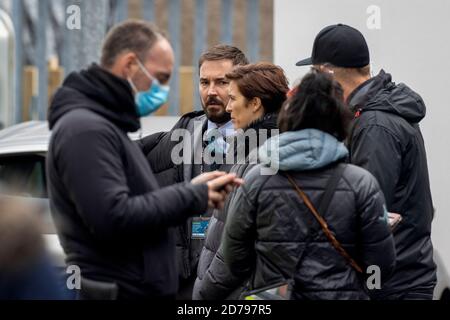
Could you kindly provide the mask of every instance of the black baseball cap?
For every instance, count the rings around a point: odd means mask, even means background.
[[[361,32],[354,28],[343,24],[337,24],[326,27],[319,32],[315,39],[313,47],[312,56],[308,58],[300,61],[295,65],[302,66],[329,63],[337,67],[350,68],[360,68],[369,65],[370,61],[370,56],[368,47],[365,39]]]

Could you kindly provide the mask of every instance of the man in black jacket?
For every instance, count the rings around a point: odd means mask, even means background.
[[[234,134],[230,116],[225,110],[229,100],[228,93],[228,81],[224,78],[236,65],[247,65],[248,61],[243,52],[235,47],[227,45],[217,45],[204,52],[199,60],[199,73],[200,78],[199,89],[203,111],[192,112],[183,116],[170,132],[158,133],[145,138],[140,143],[143,150],[161,186],[167,186],[184,181],[188,181],[202,173],[216,170],[220,165],[208,165],[203,158],[203,151],[207,146],[208,142],[204,134],[216,130],[221,138],[215,142],[224,144],[227,136]],[[189,219],[185,224],[177,228],[177,259],[180,281],[180,290],[177,298],[185,300],[191,298],[200,254],[204,244],[204,236],[198,235],[192,236],[193,219]],[[177,164],[173,161],[172,152],[180,142],[175,132],[183,129],[189,133],[189,137],[183,137],[190,139],[190,160]],[[196,215],[211,216],[211,212],[197,212]]]
[[[312,57],[298,62],[297,66],[310,65],[322,71],[332,73],[343,88],[345,99],[355,114],[355,118],[349,144],[351,163],[361,166],[371,172],[377,179],[385,196],[388,211],[401,214],[403,220],[393,232],[396,244],[397,259],[395,272],[392,278],[382,282],[381,290],[371,291],[371,297],[377,299],[432,299],[434,287],[436,283],[436,268],[433,258],[433,248],[431,240],[431,225],[433,217],[433,207],[430,189],[426,155],[423,138],[418,123],[425,117],[426,107],[421,97],[406,85],[392,83],[392,76],[382,71],[375,78],[370,76],[370,58],[367,44],[362,34],[357,30],[349,26],[339,24],[326,27],[317,36],[314,44]]]
[[[181,184],[161,189],[148,163],[137,145],[130,140],[127,133],[137,131],[140,127],[139,118],[157,109],[167,98],[168,89],[165,85],[169,82],[173,66],[173,51],[167,40],[148,23],[139,21],[127,21],[110,31],[103,46],[101,66],[93,65],[86,70],[70,74],[54,97],[49,114],[49,122],[52,133],[47,160],[48,186],[51,209],[61,243],[67,255],[67,264],[81,267],[82,298],[119,298],[123,299],[160,298],[173,298],[177,292],[178,280],[175,264],[175,246],[172,227],[182,224],[193,214],[206,211],[210,207],[220,207],[223,203],[226,192],[235,179],[230,175],[215,173],[200,177],[196,181]]]

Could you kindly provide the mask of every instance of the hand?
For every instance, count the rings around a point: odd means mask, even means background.
[[[394,230],[402,220],[403,220],[401,215],[397,213],[393,213],[389,212],[388,215],[389,220],[388,222],[391,229],[392,230]]]
[[[215,171],[214,172],[210,172],[204,173],[191,180],[191,183],[195,185],[202,184],[204,184],[210,181],[225,175],[227,174],[225,172]]]
[[[237,178],[235,174],[225,174],[218,177],[214,179],[207,182],[208,190],[208,204],[210,208],[223,209],[224,202],[229,193],[231,193],[236,186],[240,186],[245,182],[241,179]]]

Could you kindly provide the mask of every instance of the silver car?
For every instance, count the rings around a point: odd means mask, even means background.
[[[14,196],[3,194],[2,197],[20,197],[20,200],[33,204],[43,216],[45,234],[43,234],[46,245],[54,264],[58,267],[65,268],[65,255],[60,243],[51,217],[47,192],[45,168],[45,159],[48,148],[50,133],[47,122],[41,121],[32,121],[19,124],[0,131],[0,188],[4,190],[14,190]],[[153,133],[169,130],[178,121],[179,117],[150,117],[142,120],[142,127],[141,131],[134,134],[130,134],[130,138],[135,140]]]

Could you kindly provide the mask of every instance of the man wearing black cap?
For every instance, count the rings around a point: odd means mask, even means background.
[[[378,179],[385,196],[388,211],[401,214],[403,221],[393,230],[397,253],[396,270],[390,279],[382,279],[381,290],[371,290],[372,299],[432,299],[434,287],[436,283],[436,267],[433,260],[433,248],[430,236],[433,216],[433,207],[429,182],[426,154],[419,123],[425,117],[426,109],[425,104],[419,95],[404,84],[394,84],[391,76],[382,70],[377,76],[370,78],[370,57],[367,44],[363,36],[358,30],[346,25],[340,24],[326,27],[316,37],[311,58],[298,62],[297,66],[311,65],[318,70],[331,73],[344,89],[344,97],[355,115],[349,146],[351,163],[358,165],[368,170]]]

